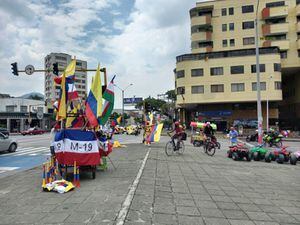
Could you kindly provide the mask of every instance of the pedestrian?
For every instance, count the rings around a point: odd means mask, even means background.
[[[237,145],[238,139],[237,141],[238,133],[234,127],[231,127],[230,130],[229,135],[231,146],[236,145]]]

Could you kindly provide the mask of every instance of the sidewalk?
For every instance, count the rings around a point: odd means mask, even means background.
[[[202,148],[195,148],[186,143],[185,154],[167,157],[164,151],[164,143],[152,145],[149,156],[135,192],[125,221],[125,225],[178,225],[197,225],[201,224],[214,225],[230,224],[235,225],[275,225],[300,224],[300,166],[282,165],[275,163],[268,164],[263,162],[237,162],[225,157],[229,140],[221,141],[222,149],[218,150],[215,156],[211,157],[204,154]],[[118,168],[114,171],[110,165],[108,172],[98,172],[95,180],[89,179],[89,174],[81,179],[81,187],[69,193],[63,194],[41,192],[41,168],[34,169],[8,177],[0,179],[0,224],[115,224],[115,220],[128,193],[129,189],[136,177],[149,147],[138,144],[134,144],[121,149],[116,149],[111,155],[112,160]]]

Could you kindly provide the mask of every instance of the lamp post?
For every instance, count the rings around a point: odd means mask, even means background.
[[[267,119],[266,123],[267,133],[269,130],[269,100],[268,95],[267,93],[266,108],[267,106],[266,111],[266,121]],[[272,76],[270,76],[269,79],[269,84],[271,82]]]
[[[262,115],[261,98],[260,75],[259,50],[259,46],[258,23],[258,16],[259,0],[257,0],[256,18],[255,21],[255,36],[256,54],[256,70],[257,80],[256,84],[257,94],[257,106],[258,132],[258,143],[261,144],[262,142],[262,119],[263,121]]]
[[[124,110],[124,93],[129,87],[133,85],[132,83],[130,84],[125,88],[123,90],[122,88],[115,84],[113,85],[116,87],[120,90],[121,90],[122,94],[122,118],[123,116],[122,120],[122,124],[124,127],[125,123]]]

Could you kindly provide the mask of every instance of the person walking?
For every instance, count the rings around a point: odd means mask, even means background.
[[[231,126],[230,130],[229,135],[231,146],[236,145],[237,145],[238,139],[237,141],[238,133],[233,126],[232,128]]]

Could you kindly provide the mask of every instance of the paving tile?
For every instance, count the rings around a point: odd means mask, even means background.
[[[196,203],[197,207],[201,208],[216,209],[218,208],[217,204],[215,202],[211,201],[204,201],[198,200],[200,201],[196,201]]]
[[[287,214],[270,213],[269,213],[268,214],[269,216],[277,222],[282,223],[297,223],[298,221],[293,217]]]
[[[203,208],[199,208],[200,213],[202,217],[210,217],[221,218],[225,218],[225,217],[221,210],[217,209],[211,209]]]
[[[229,221],[227,219],[219,218],[210,218],[204,217],[204,221],[206,225],[230,225]]]
[[[251,220],[264,221],[275,221],[269,216],[267,215],[269,214],[262,212],[250,212],[246,211],[246,213]]]
[[[159,214],[155,213],[153,216],[153,223],[156,224],[166,224],[171,225],[178,224],[178,223],[177,219],[175,215],[163,214]]]
[[[200,216],[200,214],[198,210],[199,209],[195,207],[183,206],[178,206],[177,205],[176,210],[179,215],[197,216]]]
[[[255,225],[255,223],[250,220],[234,220],[230,219],[229,222],[231,225]]]
[[[240,209],[237,204],[233,203],[225,202],[216,202],[216,203],[218,207],[219,208],[223,210],[227,210],[225,209],[232,210],[238,210]]]
[[[204,223],[202,217],[188,216],[182,215],[178,215],[178,217],[179,225],[204,225]]]
[[[55,224],[64,222],[70,215],[69,213],[62,213],[56,212],[58,213],[50,213],[45,216],[41,221],[41,223],[50,223]]]
[[[229,219],[248,219],[247,215],[242,211],[238,210],[222,210],[222,212],[228,220]]]

